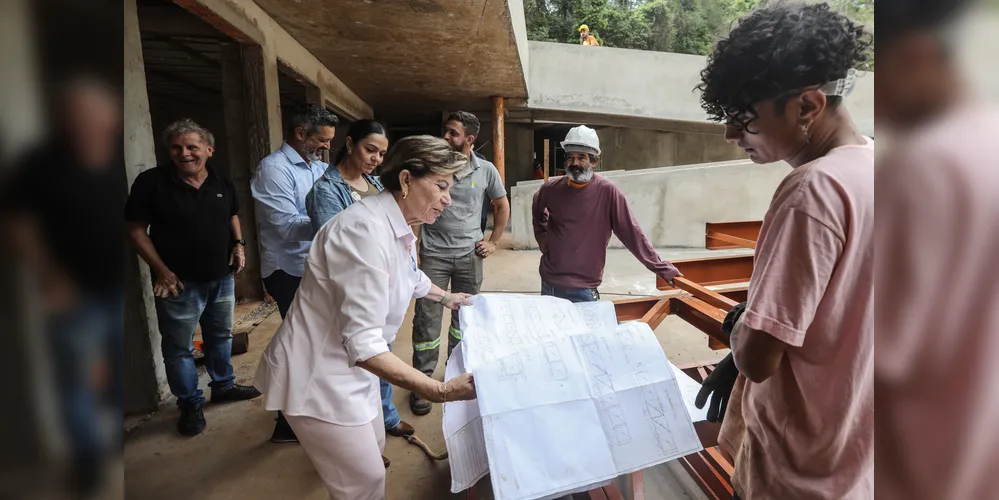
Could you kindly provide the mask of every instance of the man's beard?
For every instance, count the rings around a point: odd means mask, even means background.
[[[566,171],[570,180],[578,184],[584,184],[588,183],[593,179],[594,171],[592,168],[588,169],[584,169],[580,167],[569,167]]]
[[[306,152],[306,160],[310,162],[318,161],[322,160],[322,150],[318,148],[315,150]]]

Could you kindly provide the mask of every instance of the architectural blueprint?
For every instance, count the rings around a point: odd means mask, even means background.
[[[612,302],[576,304],[550,297],[506,295],[482,295],[460,311],[463,339],[447,364],[446,379],[468,371],[474,375],[478,400],[445,404],[443,425],[452,471],[452,492],[462,492],[488,473],[497,500],[522,500],[552,497],[701,450],[678,380],[677,370],[670,364],[650,328],[639,321],[618,325]]]

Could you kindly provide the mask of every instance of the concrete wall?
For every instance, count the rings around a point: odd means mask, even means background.
[[[130,248],[125,266],[126,274],[124,359],[125,363],[124,402],[126,413],[153,410],[169,393],[162,356],[149,268]],[[122,189],[129,189],[138,174],[156,165],[155,144],[149,108],[139,27],[135,0],[124,0],[124,154],[127,178],[127,185]]]
[[[700,106],[698,95],[693,89],[700,81],[699,72],[706,66],[706,58],[702,56],[601,47],[585,47],[573,44],[561,44],[531,41],[529,45],[529,109],[554,110],[597,114],[626,115],[684,122],[707,122],[707,116]],[[873,99],[874,77],[871,72],[860,79],[854,92],[847,100],[848,109],[862,132],[873,135]]]
[[[517,45],[518,54],[523,72],[524,82],[525,88],[528,84],[528,77],[530,52],[529,45],[524,8],[524,0],[507,0],[507,4],[509,11],[512,24],[515,41]]]
[[[624,193],[637,221],[645,234],[655,247],[704,247],[704,223],[761,219],[769,206],[773,193],[790,168],[785,162],[758,166],[747,160],[735,161],[677,167],[656,168],[636,171],[612,171],[601,174],[616,184]],[[512,188],[512,220],[514,249],[538,248],[533,233],[531,213],[533,198],[543,181],[525,181]],[[616,237],[612,237],[609,247],[622,248],[621,242]]]
[[[34,31],[35,24],[31,16],[31,2],[24,0],[7,1],[0,8],[0,60],[4,60],[4,71],[0,72],[0,156],[0,160],[11,160],[27,145],[40,138],[44,129],[39,72],[37,50],[33,43],[36,38]]]
[[[612,127],[597,130],[601,146],[601,170],[634,170],[655,167],[696,164],[741,159],[746,157],[743,151],[735,145],[727,143],[722,135],[663,131]]]

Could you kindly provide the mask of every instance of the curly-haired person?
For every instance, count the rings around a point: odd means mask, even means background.
[[[714,49],[701,76],[702,105],[713,118],[726,124],[726,139],[741,146],[755,163],[787,162],[793,169],[778,187],[763,221],[755,252],[755,268],[749,285],[747,307],[731,333],[732,357],[740,375],[719,441],[736,457],[732,481],[739,499],[870,499],[874,497],[873,280],[874,176],[874,142],[857,131],[843,103],[870,54],[871,35],[826,4],[772,6],[749,13]]]

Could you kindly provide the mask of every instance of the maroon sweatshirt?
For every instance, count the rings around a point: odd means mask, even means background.
[[[679,271],[670,263],[661,259],[639,227],[622,192],[613,183],[595,174],[589,183],[581,187],[571,185],[567,177],[556,177],[545,183],[535,195],[532,209],[534,231],[543,253],[540,266],[540,274],[543,281],[555,287],[569,289],[595,289],[601,284],[606,258],[606,251],[612,231],[618,238],[645,267],[668,281],[678,275]]]

